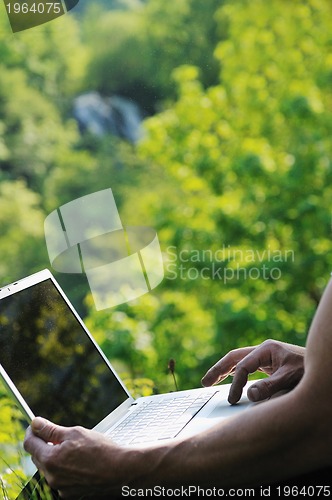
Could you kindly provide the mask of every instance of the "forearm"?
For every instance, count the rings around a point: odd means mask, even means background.
[[[190,484],[230,486],[247,486],[280,480],[325,465],[320,459],[321,455],[318,450],[313,450],[317,444],[317,436],[313,434],[312,424],[304,419],[300,408],[296,408],[296,400],[287,402],[288,396],[284,396],[285,403],[280,400],[275,400],[262,404],[243,413],[236,418],[217,426],[211,430],[175,446],[171,444],[160,450],[152,451],[151,456],[155,465],[154,472],[138,479],[149,485],[154,484],[154,478],[158,478],[158,483],[168,485],[183,485]],[[313,454],[317,463],[312,463]]]
[[[327,397],[331,394],[332,370],[332,365],[331,361],[332,355],[332,279],[330,279],[319,305],[311,325],[307,341],[306,357],[305,361],[306,373],[312,382],[316,386],[316,390],[324,394],[324,399],[329,401],[332,406],[331,398]]]
[[[158,477],[158,484],[193,484],[229,486],[253,485],[277,481],[310,471],[332,465],[331,449],[332,445],[331,423],[332,419],[332,394],[331,390],[332,374],[332,281],[330,281],[322,299],[310,329],[306,351],[304,376],[295,389],[283,396],[258,405],[207,432],[176,445],[172,444],[166,445],[162,448],[148,451],[146,457],[153,470],[153,474],[145,473],[137,476],[135,482],[140,481],[146,484],[153,484],[153,478]]]
[[[146,465],[145,471],[135,477],[131,484],[136,487],[148,487],[154,485],[175,486],[197,484],[204,486],[218,485],[222,487],[243,486],[252,486],[277,481],[328,465],[327,452],[325,448],[325,440],[319,425],[313,424],[309,409],[303,404],[307,397],[295,389],[292,393],[256,406],[246,411],[209,431],[175,445],[170,444],[160,448],[146,451],[144,461]]]

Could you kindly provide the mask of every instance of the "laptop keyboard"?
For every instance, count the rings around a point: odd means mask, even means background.
[[[116,427],[106,434],[119,445],[135,444],[151,442],[176,437],[179,433],[200,410],[216,393],[196,392],[195,395],[185,395],[180,397],[168,398],[153,400],[142,402],[138,408]]]

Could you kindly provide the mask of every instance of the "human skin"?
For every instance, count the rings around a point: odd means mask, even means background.
[[[245,487],[272,483],[332,465],[332,433],[331,429],[332,413],[332,393],[331,389],[332,373],[332,280],[325,290],[309,331],[305,352],[289,344],[279,345],[277,350],[274,343],[269,342],[241,353],[234,351],[228,360],[224,358],[203,378],[204,384],[211,384],[234,372],[235,383],[230,396],[232,403],[238,399],[248,372],[255,369],[262,369],[275,375],[276,386],[272,390],[293,389],[277,398],[272,398],[195,436],[176,442],[172,441],[147,448],[121,448],[96,432],[77,427],[71,428],[61,427],[37,417],[27,431],[24,445],[26,450],[31,454],[36,465],[44,474],[51,487],[59,491],[62,498],[78,498],[89,495],[100,498],[111,493],[120,493],[123,484],[134,488],[144,488],[159,485],[167,487],[185,486],[193,484],[208,487]],[[261,396],[268,394],[263,388]],[[233,356],[240,356],[237,362]],[[304,373],[302,363],[304,354]]]
[[[230,375],[234,376],[231,386],[228,399],[231,404],[237,403],[241,397],[243,388],[247,382],[249,374],[259,371],[266,373],[269,377],[253,384],[249,388],[247,392],[248,397],[252,402],[257,402],[271,397],[280,391],[290,390],[294,388],[302,378],[304,371],[304,364],[305,348],[298,346],[270,339],[257,346],[241,348],[231,351],[214,365],[209,370],[203,378],[201,383],[205,386],[210,386],[220,382]]]

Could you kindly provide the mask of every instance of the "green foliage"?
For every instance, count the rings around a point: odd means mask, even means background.
[[[78,18],[69,15],[25,34],[11,35],[4,16],[0,16],[0,280],[4,284],[48,265],[43,233],[44,216],[57,207],[80,196],[111,186],[124,225],[148,225],[156,228],[164,257],[165,280],[149,294],[112,310],[96,311],[89,295],[80,310],[85,311],[87,325],[136,396],[175,389],[168,365],[170,358],[176,359],[175,373],[180,389],[196,386],[207,368],[230,349],[260,342],[270,337],[304,345],[310,321],[331,271],[332,128],[331,105],[332,60],[331,56],[332,6],[328,0],[271,0],[206,1],[182,0],[175,2],[152,0],[134,3],[132,8],[104,12],[92,5]],[[82,89],[121,93],[139,101],[152,116],[145,121],[146,135],[136,148],[114,137],[81,137],[69,116],[72,97]],[[22,434],[16,435],[12,406],[1,398],[0,421],[2,456],[16,473],[10,474],[7,466],[1,466],[1,476],[7,487],[21,475],[10,442],[22,441]],[[73,276],[60,277],[69,296],[83,300]]]
[[[41,92],[44,96],[56,101],[60,108],[63,104],[63,100],[78,91],[85,69],[87,53],[80,41],[78,25],[72,17],[68,15],[30,30],[25,31],[15,34],[11,33],[3,5],[1,5],[0,28],[0,63],[9,70],[20,68],[24,72],[26,82],[33,87]]]
[[[214,13],[221,4],[220,0],[207,0],[203,3],[192,0],[179,0],[175,2],[165,2],[161,0],[151,0],[129,12],[119,11],[101,12],[95,6],[91,7],[85,26],[84,33],[90,48],[90,61],[87,76],[87,87],[91,86],[104,94],[118,93],[129,96],[139,102],[148,113],[153,112],[158,104],[174,95],[175,88],[170,77],[171,71],[179,65],[187,63],[194,64],[200,67],[204,84],[209,85],[217,80],[218,65],[213,53],[218,36],[217,24],[214,19]]]
[[[86,320],[86,324],[97,340],[106,354],[123,373],[129,384],[143,377],[147,377],[154,381],[154,392],[161,392],[174,390],[173,380],[168,371],[168,363],[171,358],[175,358],[177,363],[176,368],[179,388],[184,389],[198,385],[202,372],[201,365],[206,356],[211,355],[212,347],[209,342],[213,333],[213,320],[210,313],[202,309],[195,295],[190,296],[177,291],[162,290],[158,296],[148,294],[136,301],[118,308],[112,315],[107,311],[96,312],[90,298],[90,313]]]
[[[19,411],[7,397],[1,383],[0,388],[0,496],[5,500],[12,500],[19,494],[26,480],[22,467],[22,462],[24,455],[22,444],[24,436],[24,428],[20,421],[21,416]]]
[[[57,109],[41,92],[26,81],[26,72],[22,69],[9,69],[2,67],[0,71],[0,99],[1,107],[0,118],[2,125],[2,158],[0,157],[1,167],[11,178],[24,177],[36,188],[40,187],[40,179],[43,179],[54,164],[59,153],[68,144],[73,133],[70,126],[64,125]]]
[[[180,97],[173,107],[147,121],[148,139],[140,146],[141,153],[155,168],[164,169],[181,190],[181,205],[172,202],[164,186],[159,199],[159,207],[168,207],[168,227],[166,243],[176,246],[180,250],[210,249],[215,252],[224,246],[242,251],[242,261],[227,263],[227,251],[221,265],[235,271],[239,265],[248,269],[265,264],[268,269],[279,268],[281,279],[243,279],[245,273],[241,272],[241,278],[228,281],[211,280],[208,288],[201,278],[194,283],[193,294],[202,286],[201,305],[216,311],[216,340],[221,346],[221,353],[232,347],[262,340],[268,336],[303,343],[308,325],[331,267],[330,247],[331,143],[330,88],[326,85],[330,72],[330,4],[322,2],[322,9],[316,9],[315,2],[297,3],[274,2],[268,5],[261,1],[230,3],[219,11],[220,24],[228,27],[228,38],[217,46],[216,53],[222,64],[221,83],[204,91],[197,77],[197,71],[191,67],[180,68],[173,74],[180,88]],[[244,257],[251,251],[262,253],[269,249],[274,253],[275,261],[265,253],[262,261],[251,263]],[[276,252],[280,252],[280,263],[276,261]],[[190,263],[199,269],[202,263]],[[188,282],[177,285],[188,288]],[[154,219],[160,221],[160,212]]]
[[[0,266],[1,286],[16,280],[25,277],[28,268],[31,273],[40,269],[43,264],[47,266],[47,254],[44,242],[44,232],[43,227],[44,215],[40,207],[40,195],[28,189],[23,181],[4,181],[0,183],[0,229],[1,233],[0,244],[0,251],[1,257]]]
[[[89,193],[110,187],[113,189],[117,203],[121,204],[123,190],[127,187],[136,185],[137,172],[141,167],[141,163],[131,145],[119,139],[109,136],[103,139],[98,139],[88,136],[79,141],[72,150],[63,150],[58,156],[58,162],[44,182],[45,207],[49,211],[62,204]]]
[[[36,191],[42,191],[42,181],[59,161],[59,155],[68,154],[77,138],[75,134],[76,128],[72,123],[63,120],[70,108],[70,100],[79,89],[85,67],[86,53],[79,41],[78,26],[70,16],[61,17],[61,26],[55,21],[26,32],[13,35],[5,23],[6,18],[3,14],[0,24],[0,168],[11,180],[23,176]]]

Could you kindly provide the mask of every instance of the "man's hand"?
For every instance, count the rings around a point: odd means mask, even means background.
[[[32,422],[26,433],[24,444],[25,450],[32,455],[32,459],[38,469],[42,472],[51,488],[58,490],[62,498],[81,498],[91,495],[95,498],[102,498],[104,494],[119,491],[122,484],[123,476],[121,469],[122,458],[125,453],[123,449],[113,444],[99,433],[80,427],[73,427],[69,428],[58,426],[38,416]]]
[[[305,348],[273,340],[268,340],[257,346],[240,348],[230,352],[210,368],[202,380],[203,386],[210,386],[222,381],[229,375],[234,375],[233,381],[230,390],[228,399],[231,404],[238,402],[242,394],[243,388],[247,382],[249,374],[258,370],[270,375],[268,378],[260,380],[249,387],[248,392],[248,397],[251,401],[256,402],[269,398],[276,393],[282,390],[289,390],[295,387],[303,376],[304,370],[304,360]]]

